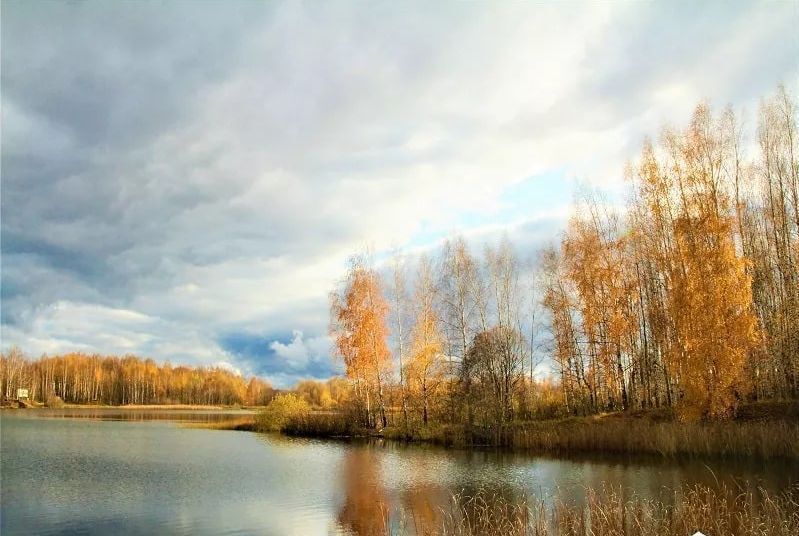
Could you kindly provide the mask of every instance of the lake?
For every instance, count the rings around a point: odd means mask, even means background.
[[[272,435],[185,427],[186,422],[211,422],[241,418],[241,412],[214,411],[108,410],[21,410],[0,412],[0,531],[3,535],[58,534],[370,534],[387,521],[403,533],[437,526],[455,496],[481,494],[515,500],[536,498],[547,503],[556,494],[580,505],[588,488],[611,486],[625,494],[668,499],[675,488],[698,483],[713,486],[723,483],[779,491],[790,486],[799,474],[796,466],[783,463],[710,463],[598,457],[562,459],[494,451],[463,451],[382,441],[350,442],[295,439]]]

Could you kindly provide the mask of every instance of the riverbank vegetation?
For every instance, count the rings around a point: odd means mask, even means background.
[[[644,455],[671,458],[733,458],[770,459],[799,459],[799,427],[796,423],[778,422],[741,423],[737,422],[694,423],[678,422],[653,422],[642,418],[613,416],[605,418],[577,417],[545,421],[518,422],[501,429],[495,428],[469,431],[461,425],[445,425],[420,429],[407,436],[401,428],[387,428],[382,435],[388,438],[433,443],[448,446],[501,446],[538,453],[556,454],[591,453],[601,454]]]
[[[686,129],[665,128],[657,142],[645,141],[640,158],[626,169],[631,192],[625,210],[590,193],[581,196],[560,243],[537,253],[535,267],[527,266],[507,239],[475,255],[462,237],[450,239],[436,255],[421,255],[414,265],[398,256],[391,269],[376,268],[367,255],[354,256],[345,279],[331,294],[331,337],[352,386],[350,405],[360,427],[405,438],[463,437],[463,443],[511,444],[550,450],[580,450],[595,442],[610,450],[660,452],[751,452],[795,456],[796,420],[786,424],[735,425],[740,409],[751,402],[796,400],[799,395],[799,141],[795,101],[782,88],[761,103],[756,130],[746,137],[739,118],[729,109],[715,115],[705,103],[697,107]],[[567,420],[606,413],[664,412],[690,425],[642,422],[635,429],[611,421]],[[544,358],[549,357],[550,375],[538,373]],[[539,425],[532,421],[562,419]]]
[[[468,427],[462,423],[438,423],[405,428],[401,425],[390,425],[380,430],[370,429],[358,423],[356,414],[332,411],[303,411],[283,420],[281,427],[260,427],[264,431],[280,431],[286,435],[323,438],[382,438],[400,441],[428,443],[457,448],[502,447],[520,451],[560,455],[584,453],[626,455],[642,455],[675,459],[697,458],[708,459],[724,459],[799,460],[799,423],[796,416],[797,404],[777,404],[783,414],[760,415],[757,404],[742,406],[742,411],[757,414],[758,418],[740,418],[730,421],[685,422],[660,414],[643,413],[635,414],[618,413],[594,416],[513,422],[505,426]]]
[[[246,378],[229,370],[217,367],[208,368],[159,364],[150,359],[143,359],[133,356],[105,356],[76,353],[32,359],[26,358],[19,349],[13,348],[0,356],[0,398],[15,399],[19,388],[28,389],[29,400],[60,408],[63,404],[122,405],[162,405],[179,404],[195,406],[243,405],[264,406],[275,395],[271,385],[257,377]]]
[[[588,490],[586,504],[578,505],[556,498],[552,506],[530,500],[511,501],[501,497],[479,493],[456,495],[441,513],[410,512],[411,521],[402,518],[398,524],[402,528],[395,530],[388,519],[384,519],[383,530],[375,533],[405,533],[405,526],[422,527],[424,534],[459,535],[495,534],[543,536],[551,534],[574,536],[601,535],[650,536],[703,533],[734,536],[741,535],[787,536],[799,533],[799,490],[793,489],[781,494],[772,495],[763,490],[734,490],[724,487],[717,489],[697,486],[675,492],[669,501],[627,497],[620,489]]]
[[[301,418],[310,412],[310,405],[301,397],[295,394],[290,393],[276,396],[263,410],[259,412],[255,418],[255,430],[263,432],[278,431],[282,431],[288,422],[293,419]]]
[[[253,415],[243,416],[243,417],[231,420],[225,420],[217,422],[192,422],[183,424],[183,427],[216,430],[239,431],[257,431],[255,425],[255,416]]]

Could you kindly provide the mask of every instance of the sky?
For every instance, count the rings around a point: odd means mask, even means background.
[[[473,240],[505,232],[524,255],[559,238],[578,186],[598,187],[613,199],[624,197],[623,166],[639,152],[645,135],[656,136],[663,124],[685,125],[695,105],[705,99],[717,107],[732,105],[752,121],[759,102],[781,83],[799,88],[799,2],[372,2],[26,2],[2,1],[2,170],[2,348],[18,346],[30,356],[69,351],[140,355],[174,363],[222,366],[288,386],[300,378],[326,378],[343,370],[330,354],[327,295],[344,275],[348,256],[368,246],[379,256],[393,250],[430,250],[456,232]]]

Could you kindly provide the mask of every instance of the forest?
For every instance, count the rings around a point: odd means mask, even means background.
[[[17,388],[28,388],[30,400],[44,403],[52,407],[63,403],[80,404],[127,405],[166,404],[207,405],[265,405],[273,397],[274,391],[269,383],[256,377],[246,378],[222,368],[204,368],[155,363],[152,359],[143,359],[133,356],[116,357],[74,353],[31,360],[26,358],[19,349],[13,348],[0,357],[0,389],[6,399],[16,398]]]
[[[436,255],[396,256],[391,266],[376,266],[367,253],[353,256],[346,277],[331,294],[330,336],[353,387],[352,405],[362,425],[371,428],[423,429],[433,424],[453,423],[472,428],[495,428],[517,421],[638,410],[667,411],[684,421],[707,421],[732,419],[744,402],[795,399],[799,396],[799,161],[796,102],[783,87],[761,102],[754,132],[748,132],[732,108],[714,112],[708,104],[699,104],[685,128],[665,127],[655,140],[645,140],[639,157],[625,168],[629,197],[621,207],[588,190],[578,197],[564,234],[557,243],[540,251],[518,253],[507,238],[474,254],[464,237],[452,237]]]

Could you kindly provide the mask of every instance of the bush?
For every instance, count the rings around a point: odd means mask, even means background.
[[[353,437],[367,434],[366,431],[359,429],[355,420],[349,415],[345,413],[307,413],[290,418],[282,429],[288,435],[307,437]]]
[[[53,394],[47,396],[45,400],[45,405],[49,408],[60,408],[64,407],[64,401],[58,396]]]
[[[290,420],[306,415],[310,412],[310,406],[304,399],[294,394],[285,394],[276,396],[256,417],[255,422],[255,429],[262,432],[269,431],[281,431]]]

